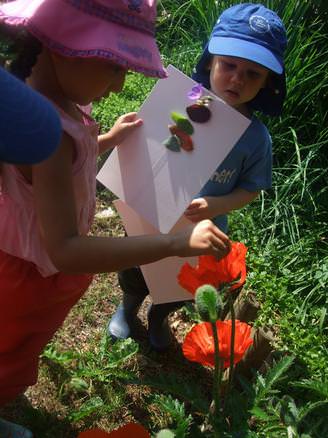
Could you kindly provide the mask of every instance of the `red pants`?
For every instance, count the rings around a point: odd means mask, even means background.
[[[16,396],[25,391],[28,386],[35,384],[37,380],[39,355],[61,325],[72,307],[84,293],[92,281],[92,275],[67,275],[60,273],[45,278],[40,275],[34,264],[12,256],[0,251],[0,406],[12,401]]]

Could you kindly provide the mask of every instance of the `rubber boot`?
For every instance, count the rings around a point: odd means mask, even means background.
[[[170,313],[178,309],[184,305],[184,301],[179,302],[167,303],[163,304],[151,305],[148,311],[148,331],[149,341],[152,348],[157,351],[160,352],[167,350],[172,342],[173,337],[168,323],[168,317]]]
[[[24,427],[14,423],[4,420],[0,418],[0,437],[7,438],[5,437],[16,438],[33,438],[32,432]]]
[[[136,296],[123,293],[123,301],[118,307],[116,311],[110,320],[108,324],[107,332],[114,340],[119,339],[126,339],[131,336],[133,323],[137,313],[144,299],[144,296]]]

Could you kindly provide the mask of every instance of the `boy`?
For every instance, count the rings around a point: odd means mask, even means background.
[[[213,175],[185,211],[185,216],[193,223],[209,217],[222,231],[227,232],[228,228],[227,214],[233,210],[241,208],[257,197],[261,190],[265,190],[271,187],[271,173],[272,161],[271,138],[266,127],[252,112],[256,110],[270,116],[280,116],[286,93],[284,62],[284,53],[287,42],[285,28],[279,17],[272,11],[260,4],[247,3],[233,6],[223,12],[214,26],[213,31],[193,74],[193,79],[210,89],[219,97],[251,120],[251,124]],[[123,301],[110,321],[108,327],[108,334],[114,338],[126,338],[130,336],[134,316],[149,291],[139,268],[135,267],[119,273],[119,280],[123,293]],[[168,314],[181,306],[184,302],[175,302],[151,306],[148,315],[148,329],[150,344],[157,351],[164,351],[170,345],[171,335],[167,320]]]

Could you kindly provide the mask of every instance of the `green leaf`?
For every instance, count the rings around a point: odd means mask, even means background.
[[[137,343],[133,339],[129,338],[128,339],[120,340],[112,343],[109,348],[107,354],[107,363],[108,367],[113,368],[121,368],[124,363],[131,358],[137,354],[139,347]]]
[[[303,379],[302,381],[298,382],[292,382],[291,385],[295,387],[306,389],[307,389],[313,392],[316,396],[328,399],[328,381],[327,379],[323,380],[317,380]]]
[[[183,399],[189,403],[195,411],[207,415],[209,408],[209,400],[204,396],[201,382],[191,381],[181,381],[175,374],[167,374],[163,375],[159,374],[153,377],[146,377],[141,380],[137,379],[130,379],[128,383],[139,385],[147,385],[153,388],[164,391],[175,396]]]
[[[78,411],[72,413],[68,415],[68,418],[72,421],[78,421],[90,415],[95,412],[102,411],[100,410],[104,407],[104,403],[103,401],[100,397],[96,396],[88,400],[84,403],[81,406]]]
[[[261,420],[270,420],[270,415],[269,415],[263,410],[257,406],[254,406],[249,412],[256,417]]]
[[[171,117],[178,127],[180,129],[186,133],[186,134],[191,135],[194,133],[194,129],[188,118],[181,114],[176,112],[171,112]]]
[[[69,382],[69,386],[75,390],[80,392],[87,391],[89,387],[88,383],[85,380],[78,377],[72,377],[71,381]]]
[[[299,413],[294,400],[293,398],[287,395],[284,395],[281,401],[280,416],[285,425],[288,426],[297,427],[298,417],[299,417]]]
[[[192,415],[186,413],[184,403],[174,398],[170,395],[160,395],[156,394],[154,397],[154,401],[156,404],[171,421],[167,424],[172,430],[177,438],[184,438],[189,436],[190,427],[193,421]]]
[[[167,147],[170,150],[174,152],[180,152],[181,147],[180,146],[180,142],[179,138],[175,135],[173,135],[171,136],[163,142],[163,145]]]
[[[265,377],[258,375],[257,378],[257,394],[255,399],[254,404],[257,405],[264,401],[268,395],[273,393],[273,386],[278,382],[291,366],[295,358],[292,356],[285,356],[271,368],[268,372]]]

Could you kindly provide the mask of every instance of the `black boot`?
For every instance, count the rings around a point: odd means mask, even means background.
[[[133,323],[135,317],[145,297],[136,296],[127,294],[123,294],[123,301],[118,307],[116,311],[110,320],[108,324],[107,332],[109,336],[115,339],[126,339],[131,336],[131,330]]]
[[[160,352],[166,350],[170,345],[172,341],[172,334],[168,322],[168,317],[170,313],[178,309],[184,305],[184,300],[179,302],[167,303],[163,304],[151,305],[148,312],[148,330],[149,340],[151,347],[155,350]]]

